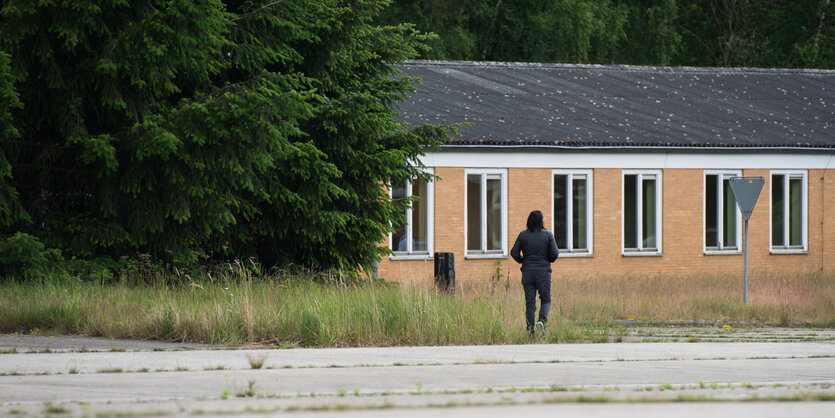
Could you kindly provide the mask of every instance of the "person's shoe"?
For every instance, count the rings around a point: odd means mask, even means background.
[[[538,321],[536,324],[535,329],[536,327],[536,333],[540,336],[545,336],[545,329],[544,324],[542,321]]]

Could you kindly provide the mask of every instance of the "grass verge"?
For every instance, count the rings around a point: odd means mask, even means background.
[[[98,284],[68,279],[21,283],[7,281],[0,284],[0,332],[42,329],[51,332],[125,338],[222,344],[262,343],[283,346],[357,346],[502,344],[540,342],[605,342],[620,331],[611,322],[620,319],[726,321],[759,324],[802,324],[826,327],[835,326],[835,280],[830,276],[815,275],[790,278],[757,279],[747,307],[730,295],[737,282],[720,278],[686,279],[554,280],[552,293],[554,301],[546,338],[531,340],[524,330],[524,303],[521,288],[515,283],[459,284],[455,298],[439,294],[429,287],[366,281],[321,284],[299,277],[290,280],[285,277],[237,280],[205,280],[178,285],[152,284]]]

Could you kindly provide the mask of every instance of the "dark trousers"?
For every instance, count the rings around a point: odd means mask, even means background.
[[[551,302],[550,290],[551,286],[551,273],[546,271],[523,271],[522,278],[522,284],[524,289],[526,304],[526,321],[528,329],[532,330],[535,323],[536,303],[536,294],[538,291],[541,303],[538,320],[546,324]]]

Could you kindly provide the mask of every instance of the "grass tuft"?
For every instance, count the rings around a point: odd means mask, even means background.
[[[249,380],[248,383],[248,387],[246,390],[236,393],[236,397],[248,397],[250,398],[255,396],[256,392],[255,381],[253,380]]]
[[[265,354],[261,354],[259,355],[247,355],[247,357],[249,364],[252,369],[261,369],[265,362],[267,355]]]

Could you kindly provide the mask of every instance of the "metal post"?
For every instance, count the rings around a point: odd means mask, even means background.
[[[747,305],[747,286],[748,282],[747,277],[748,277],[747,273],[748,267],[747,257],[748,243],[748,219],[745,219],[745,225],[744,258],[744,288],[743,299],[744,305]]]
[[[747,305],[747,287],[748,283],[747,276],[748,265],[747,261],[748,239],[748,222],[758,198],[764,184],[764,177],[731,177],[728,181],[735,198],[738,207],[745,222],[744,255],[744,275],[743,298],[744,305]]]

